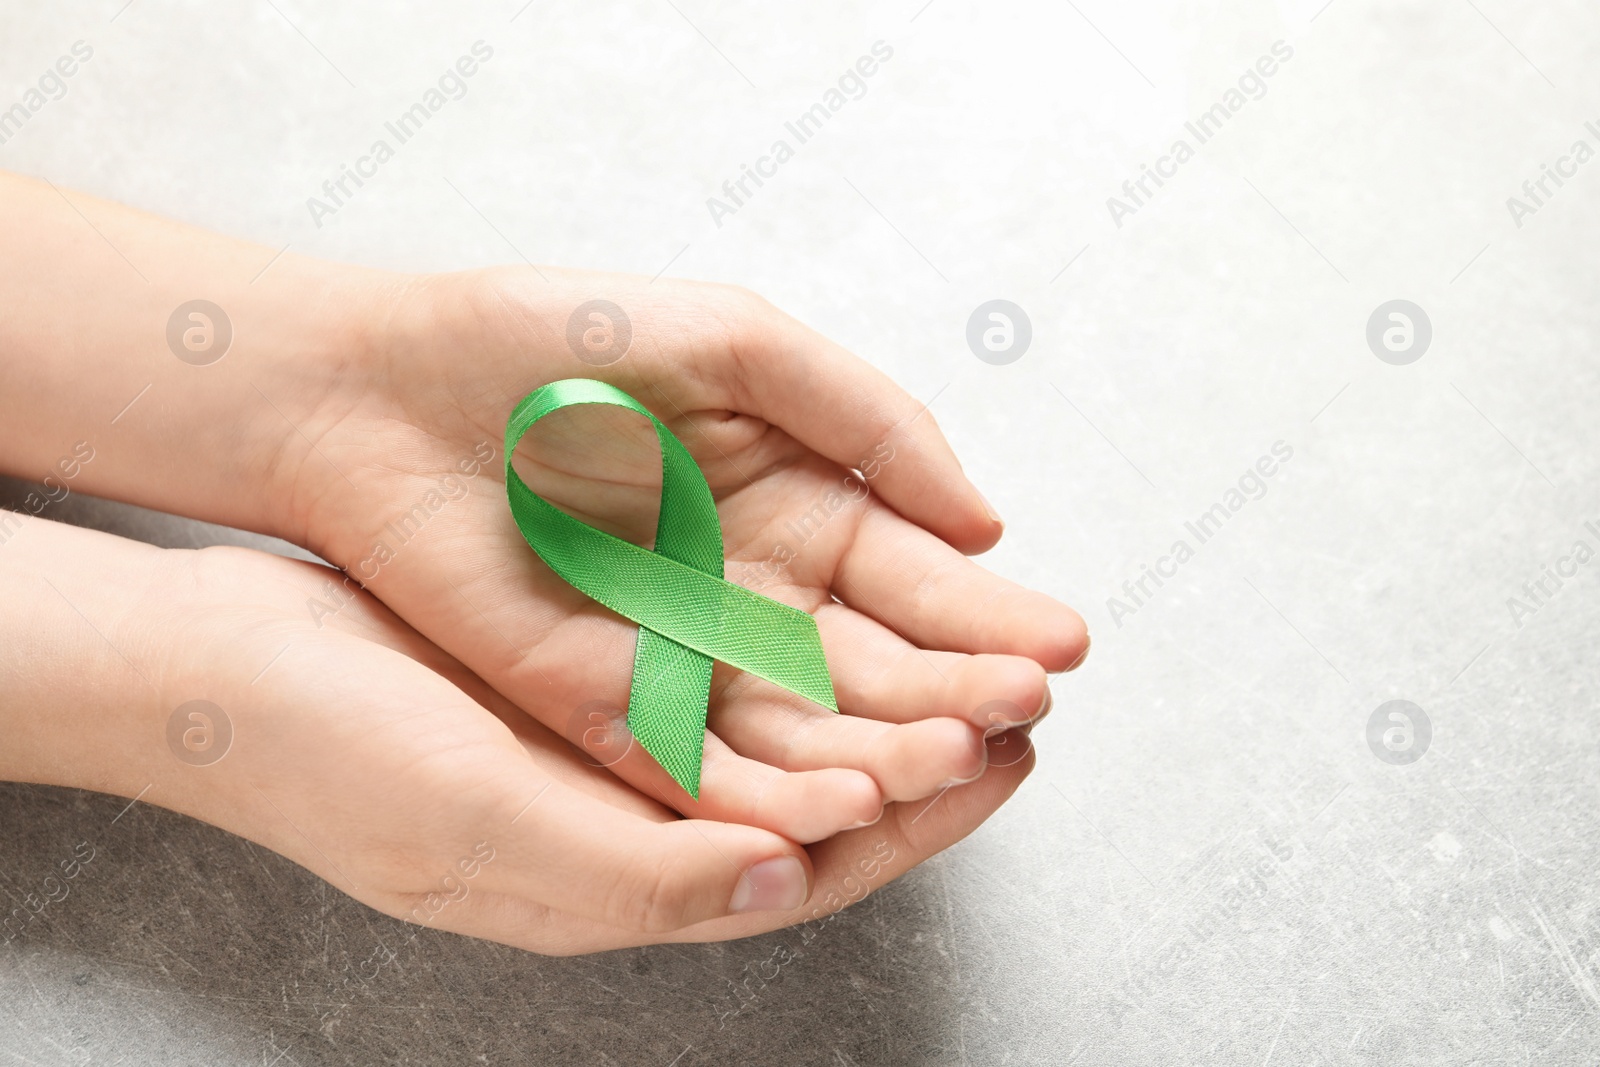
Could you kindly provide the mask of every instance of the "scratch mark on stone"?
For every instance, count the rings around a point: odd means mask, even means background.
[[[1529,901],[1529,910],[1550,945],[1555,956],[1575,988],[1595,1007],[1600,1008],[1600,993],[1574,956],[1570,948],[1551,926],[1536,902]]]

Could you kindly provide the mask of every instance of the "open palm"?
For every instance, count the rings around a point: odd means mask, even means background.
[[[877,371],[749,294],[722,287],[584,273],[503,269],[396,284],[389,328],[370,351],[352,353],[322,389],[276,400],[297,428],[285,447],[278,486],[292,502],[290,528],[299,540],[361,581],[399,615],[524,710],[640,791],[690,816],[755,825],[805,843],[878,819],[886,803],[922,798],[984,772],[986,733],[1034,720],[1049,708],[1046,672],[1073,667],[1088,649],[1083,620],[1063,605],[990,574],[961,554],[990,548],[1002,529],[962,472],[929,413]],[[719,664],[714,675],[700,797],[691,799],[624,731],[636,628],[568,585],[527,548],[508,513],[500,471],[504,422],[515,403],[539,385],[570,376],[604,379],[636,397],[675,432],[701,465],[717,501],[730,580],[815,614],[842,713],[837,716],[767,682]],[[660,485],[660,459],[647,421],[628,414],[583,407],[542,419],[517,452],[516,466],[535,492],[594,526],[649,544]],[[597,297],[625,309],[632,340],[616,362],[579,358],[567,337],[573,310]],[[312,616],[337,612],[350,594],[329,587]]]

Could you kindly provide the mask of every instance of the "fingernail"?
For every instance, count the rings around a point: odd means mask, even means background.
[[[1009,701],[997,700],[981,705],[979,711],[999,705],[1015,710],[1016,717],[1007,718],[997,710],[989,711],[987,719],[983,725],[985,739],[1005,730],[1020,727],[1031,727],[1047,715],[1053,706],[1053,693],[1046,685],[1045,693],[1037,710],[1030,716],[1025,714],[1020,706]]]
[[[870,820],[862,821],[852,824],[843,828],[844,831],[854,830],[869,827],[879,822],[882,818],[887,806],[883,806],[876,816]]]
[[[805,901],[808,891],[805,871],[799,860],[790,856],[783,856],[759,862],[743,872],[730,901],[729,912],[734,913],[773,910],[786,910],[798,907]]]
[[[1079,657],[1070,664],[1066,669],[1068,671],[1074,670],[1082,664],[1086,659],[1089,653],[1092,643],[1092,636],[1086,634],[1085,642],[1085,646]]]
[[[1053,693],[1047,685],[1045,692],[1044,697],[1038,710],[1028,724],[1030,726],[1039,722],[1049,713],[1053,706]]]
[[[988,517],[995,523],[1004,526],[1004,521],[985,497],[975,489],[975,492],[979,499]]]
[[[964,778],[953,777],[944,781],[938,788],[943,790],[971,783],[981,777],[987,768],[989,753],[987,739],[987,735],[975,735],[974,739],[978,757],[982,760],[975,774]]]
[[[983,776],[982,775],[987,768],[987,763],[977,774],[967,778],[954,778],[948,779],[939,785],[938,790],[941,791],[972,783]]]

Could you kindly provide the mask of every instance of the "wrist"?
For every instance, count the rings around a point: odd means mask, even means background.
[[[348,294],[338,303],[348,312],[329,329],[345,338],[330,350],[288,357],[276,373],[286,390],[303,397],[292,438],[280,441],[271,493],[275,517],[272,532],[305,547],[337,566],[353,569],[385,537],[384,526],[442,478],[480,468],[498,455],[504,415],[485,421],[479,408],[485,388],[499,383],[505,364],[537,365],[541,349],[519,307],[490,283],[493,270],[415,275],[375,275],[363,272],[328,283]],[[269,409],[280,431],[290,429],[284,417]]]
[[[7,741],[0,749],[0,779],[76,787],[132,796],[149,781],[146,740],[164,700],[159,645],[149,640],[151,628],[168,616],[150,594],[166,597],[184,585],[167,565],[181,554],[44,520],[24,520],[13,525],[0,553],[0,593],[9,608],[0,618],[0,729]]]
[[[311,260],[295,260],[268,291],[242,294],[239,303],[249,334],[237,364],[216,382],[207,417],[217,449],[211,473],[217,493],[234,519],[203,517],[275,536],[316,549],[317,532],[314,517],[319,501],[347,493],[354,473],[335,429],[357,414],[380,393],[382,378],[376,357],[384,346],[394,309],[408,285],[407,277]]]

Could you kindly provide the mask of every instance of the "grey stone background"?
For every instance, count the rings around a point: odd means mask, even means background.
[[[0,787],[0,892],[17,898],[84,840],[96,851],[70,894],[0,953],[0,1060],[29,1064],[609,1063],[614,1064],[1578,1064],[1600,1059],[1596,673],[1596,564],[1520,620],[1507,605],[1597,521],[1600,160],[1587,164],[1519,226],[1505,203],[1600,120],[1600,12],[1578,0],[1342,0],[998,5],[954,0],[731,7],[698,1],[316,5],[305,2],[10,4],[0,15],[0,106],[81,38],[95,58],[0,154],[0,166],[306,254],[421,271],[530,260],[751,285],[892,373],[932,408],[1010,527],[990,565],[1079,606],[1095,633],[1088,666],[1059,680],[1035,775],[977,834],[833,921],[807,946],[792,931],[736,943],[545,959],[391,922],[254,844],[144,804],[47,788]],[[353,201],[316,227],[305,200],[480,38],[495,58]],[[717,226],[704,203],[880,39],[894,58],[750,200]],[[1294,56],[1121,227],[1106,204],[1281,39]],[[1132,615],[1110,604],[1279,440],[1294,455]],[[53,514],[168,545],[249,537],[73,497]],[[1023,359],[994,367],[967,350],[966,317],[991,298],[1024,307],[1034,336]],[[1367,316],[1393,298],[1425,308],[1434,338],[1418,362],[1391,367],[1367,349]],[[1413,700],[1431,720],[1431,745],[1408,766],[1381,761],[1367,742],[1368,717],[1390,699]]]

